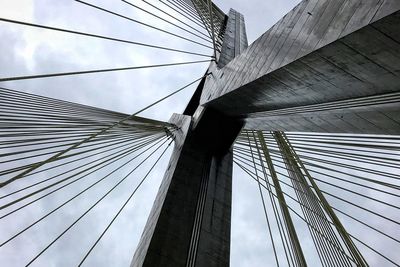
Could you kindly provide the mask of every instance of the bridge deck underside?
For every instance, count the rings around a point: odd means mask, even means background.
[[[300,37],[296,36],[297,40],[290,40],[290,33],[284,31],[293,31],[297,24],[289,25],[297,13],[304,13],[307,9],[300,9],[301,4],[276,24],[283,29],[271,34],[269,41],[257,40],[245,51],[223,69],[216,72],[213,76],[222,77],[214,82],[208,94],[203,95],[203,104],[210,106],[232,116],[245,117],[247,128],[266,130],[301,131],[391,134],[400,134],[400,35],[398,28],[400,21],[400,10],[378,20],[379,11],[375,13],[375,22],[366,25],[355,31],[341,37],[325,46],[321,46],[328,30],[332,30],[331,24],[322,35],[317,36],[312,26],[296,59],[287,63],[279,59],[287,58]],[[237,78],[246,72],[241,85],[236,83]],[[318,45],[304,48],[314,38]],[[251,63],[251,57],[260,58],[258,63]],[[230,76],[230,72],[236,68],[237,74]],[[319,48],[308,53],[300,53],[314,48]],[[227,83],[232,89],[224,89]],[[239,57],[243,61],[239,67]],[[256,78],[249,80],[257,73]],[[329,23],[334,24],[334,19]]]

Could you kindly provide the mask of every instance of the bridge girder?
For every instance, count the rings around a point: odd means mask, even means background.
[[[268,130],[386,134],[400,134],[400,128],[400,38],[397,27],[400,23],[400,2],[395,0],[377,1],[342,1],[312,0],[303,1],[238,56],[221,69],[216,69],[209,77],[207,88],[203,93],[200,101],[202,105],[216,109],[228,115],[246,119],[246,128]]]

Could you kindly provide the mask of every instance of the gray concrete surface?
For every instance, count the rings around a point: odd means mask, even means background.
[[[400,91],[400,37],[398,29],[400,24],[400,0],[372,0],[366,1],[342,0],[338,1],[318,0],[303,1],[252,44],[239,56],[220,69],[214,71],[208,82],[208,90],[203,92],[201,103],[219,110],[231,116],[246,118],[247,127],[268,130],[339,132],[390,134],[400,134],[400,103],[393,98],[386,105],[387,95]],[[379,104],[369,101],[362,106],[355,108],[348,101],[365,102],[362,97],[377,97]],[[287,114],[287,108],[298,108],[297,114]],[[307,112],[300,111],[307,108]]]

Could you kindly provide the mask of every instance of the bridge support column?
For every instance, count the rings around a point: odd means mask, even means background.
[[[131,267],[153,266],[172,267],[220,267],[229,266],[230,250],[231,203],[233,156],[231,147],[243,125],[242,121],[225,115],[213,109],[199,106],[200,98],[210,88],[209,79],[204,77],[184,112],[185,115],[174,115],[169,121],[181,128],[175,139],[175,147],[168,167],[137,249],[132,260]],[[219,28],[222,32],[226,27],[218,63],[211,63],[207,72],[212,74],[217,68],[221,68],[238,55],[247,47],[247,41],[243,16],[232,9],[228,16],[221,21],[225,26]],[[214,4],[214,15],[219,13]],[[206,21],[211,18],[203,17]],[[204,14],[198,14],[202,16],[209,16]]]
[[[171,160],[139,244],[132,261],[131,266],[161,266],[165,267],[194,266],[229,266],[230,248],[230,236],[232,171],[233,157],[231,149],[231,145],[242,127],[242,124],[210,110],[206,110],[195,129],[190,129],[190,116],[176,115],[170,120],[181,127]]]

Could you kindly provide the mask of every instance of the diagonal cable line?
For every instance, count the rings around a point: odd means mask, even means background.
[[[390,187],[393,188],[391,187],[396,185],[393,184],[388,184],[384,186]],[[281,162],[282,162],[282,161],[275,159],[276,161]],[[275,152],[271,152],[271,153],[276,154]],[[385,184],[381,184],[377,183],[380,185],[384,185]],[[373,180],[369,181],[371,182],[375,181]],[[278,166],[280,168],[284,168],[279,166]],[[397,189],[396,186],[395,189]],[[345,174],[344,172],[343,174]],[[325,175],[324,173],[323,175]],[[314,179],[316,179],[315,177]],[[398,195],[397,196],[398,198]]]
[[[373,211],[371,209],[363,207],[347,200],[341,197],[337,196],[337,194],[332,194],[324,190],[321,190],[321,192],[339,200],[340,200],[352,206],[354,206],[360,209],[372,214],[381,218],[389,221],[395,224],[396,224],[400,225],[400,223],[395,220],[383,215]],[[285,177],[292,180],[293,178],[290,177],[281,173],[280,174]],[[277,166],[277,167],[282,168],[284,167]],[[274,152],[270,152],[274,154],[276,153]],[[282,163],[284,162],[282,161],[281,161]]]
[[[207,28],[202,24],[202,22],[199,18],[195,17],[191,17],[183,12],[177,9],[172,6],[161,0],[159,2],[163,4],[180,15],[184,17],[192,22],[197,25],[205,29]]]
[[[278,259],[276,247],[273,236],[269,219],[267,213],[264,197],[261,190],[261,186],[259,181],[254,159],[253,152],[250,146],[251,156],[253,160],[254,167],[256,171],[256,175],[258,184],[259,191],[262,202],[264,212],[269,232],[268,230],[271,240],[271,242],[273,249],[276,265],[279,266],[279,261]],[[250,138],[248,132],[247,135],[248,141],[250,144]]]
[[[81,169],[82,167],[86,168],[77,173],[73,174],[58,181],[52,184],[46,186],[21,197],[1,206],[0,205],[0,210],[1,210],[17,203],[25,199],[41,192],[57,185],[88,171],[93,171],[94,168],[100,166],[96,171],[103,168],[112,163],[133,152],[135,152],[141,149],[155,141],[164,136],[164,135],[153,136],[151,139],[140,140],[139,145],[137,141],[133,143],[125,142],[126,143],[124,148],[107,156],[97,159],[91,162],[86,162],[82,165],[67,170],[62,173],[55,175],[18,190],[7,194],[1,197],[0,199],[4,198],[16,193],[27,189],[37,185],[60,177],[65,174],[68,174],[73,171]],[[89,157],[85,157],[72,161],[74,163],[81,159],[86,159]],[[97,163],[94,166],[88,166],[93,163]]]
[[[194,11],[196,14],[196,9],[194,8],[195,7],[189,4],[185,1],[178,0],[179,3],[184,6],[190,10]]]
[[[217,58],[217,54],[216,56],[217,50],[216,41],[214,29],[213,16],[212,8],[212,4],[211,0],[208,0],[209,14],[211,21],[211,35],[213,46],[214,57]]]
[[[81,266],[96,246],[117,218],[121,213],[126,206],[144,182],[148,176],[163,156],[173,141],[172,139],[171,141],[168,145],[163,151],[148,171],[127,199],[121,207],[107,226],[95,242],[91,247],[79,264],[78,266]]]
[[[189,16],[191,16],[191,18],[196,19],[201,22],[200,17],[196,11],[194,10],[190,10],[186,8],[181,5],[180,5],[175,2],[167,0],[172,6],[176,7],[176,9],[174,11],[180,10],[183,13],[180,13],[181,15],[186,14]],[[167,4],[162,0],[161,0],[159,1],[165,4]],[[170,7],[169,5],[168,7],[172,9],[171,5]]]
[[[36,182],[35,183],[25,187],[6,194],[1,196],[0,199],[2,199],[25,190],[43,183],[53,179],[60,175],[83,167],[96,162],[107,158],[108,157],[126,150],[131,146],[129,145],[136,144],[142,142],[142,140],[138,140],[134,139],[136,140],[128,141],[124,140],[115,144],[119,146],[109,148],[109,144],[101,148],[102,149],[107,147],[110,149],[102,150],[99,152],[94,153],[90,155],[86,155],[77,159],[72,159],[74,160],[64,162],[60,164],[50,167],[40,171],[30,173],[25,176],[33,175],[42,172],[46,171],[73,163],[85,159],[85,160],[91,157],[98,156],[101,154],[117,149],[122,148],[121,150],[115,151],[111,154],[106,156],[102,156],[102,158],[98,158],[94,160],[89,162],[85,162],[81,165],[65,172],[49,178]],[[147,138],[146,137],[145,141],[150,140],[155,137]]]
[[[182,65],[186,65],[200,63],[211,62],[208,60],[201,60],[199,61],[195,61],[183,62],[173,63],[161,64],[142,66],[138,66],[118,68],[100,69],[91,70],[83,71],[68,72],[58,73],[44,74],[38,75],[22,76],[12,77],[0,78],[0,82],[13,81],[20,80],[33,79],[46,78],[62,76],[66,76],[77,75],[97,73],[108,72],[121,71],[141,69],[152,68],[166,67]]]
[[[315,159],[314,163],[305,161],[304,164],[310,167],[315,168],[326,170],[332,172],[338,173],[338,174],[347,176],[372,183],[383,186],[393,189],[398,190],[400,190],[400,186],[396,185],[392,183],[388,183],[380,180],[372,179],[362,176],[347,172],[342,171],[337,169],[330,168],[326,166],[315,164],[315,162],[318,163],[317,159],[316,161]],[[271,153],[275,154],[279,151],[271,149]],[[324,172],[323,175],[327,175]],[[315,170],[311,170],[314,171],[315,173]]]
[[[19,174],[7,180],[0,183],[0,188],[5,186],[17,180],[23,178],[27,174],[40,167],[47,163],[52,162],[56,160],[61,156],[74,149],[85,143],[102,134],[128,120],[134,117],[140,113],[148,109],[170,97],[180,92],[188,87],[193,84],[199,81],[203,78],[209,74],[207,74],[195,80],[160,99],[147,106],[132,114],[116,122],[110,126],[99,131],[93,134],[79,142],[76,143],[63,151],[59,152],[47,159],[37,163],[33,166]]]
[[[146,0],[141,0],[145,3],[155,9],[179,22],[195,31],[196,31],[201,34],[208,38],[210,37],[206,34],[197,29],[176,17],[156,6],[152,4]],[[201,27],[205,29],[204,26],[200,25]]]
[[[122,159],[127,155],[138,151],[144,147],[142,146],[143,147],[135,148],[131,149],[126,152],[119,155],[115,159],[107,160],[107,161],[104,166],[100,166],[94,170],[90,170],[90,172],[57,188],[31,201],[13,210],[8,212],[0,217],[0,219],[2,219],[38,201],[56,192],[57,192],[74,183],[81,180],[89,175],[94,173],[99,170],[108,166]],[[107,176],[103,177],[104,179],[100,179],[101,181],[105,179],[110,175],[114,173],[126,165],[133,160],[142,155],[140,154],[134,157],[109,173]],[[158,143],[162,141],[162,138],[161,141],[159,140],[154,143],[153,144],[149,143],[150,147],[148,147],[142,152],[146,152],[157,145]],[[72,178],[77,175],[74,175],[70,177]],[[93,184],[93,185],[97,184],[97,182]]]
[[[381,253],[369,246],[363,242],[356,238],[352,235],[350,234],[351,237],[356,239],[356,240],[360,242],[367,247],[373,251],[377,254],[382,257],[386,260],[392,263],[394,263],[393,261]],[[290,185],[285,183],[287,186],[291,187]],[[287,178],[292,179],[288,175]],[[335,210],[339,210],[337,209],[335,208]],[[377,231],[381,233],[381,231]],[[282,172],[281,175],[283,175]],[[324,193],[326,193],[325,191]],[[342,211],[341,213],[343,213]]]
[[[291,256],[288,242],[281,219],[281,217],[276,204],[275,198],[272,196],[270,191],[268,191],[268,193],[273,212],[274,212],[274,216],[280,237],[288,265],[289,267],[290,265],[289,259],[290,261],[291,259],[293,264],[293,260]],[[259,161],[261,166],[263,177],[264,175],[264,181],[268,180],[269,179],[263,157],[261,153],[262,148],[260,147],[261,141],[260,137],[260,133],[257,133],[257,139],[254,131],[253,130],[251,135],[254,137],[252,139],[255,143],[257,148],[256,149],[257,153],[256,155],[257,159],[253,158],[253,162],[258,161]],[[270,187],[270,183],[266,183],[267,187]]]
[[[333,209],[346,216],[352,219],[377,232],[380,234],[385,236],[389,238],[398,243],[400,243],[400,240],[397,239],[392,236],[385,233],[378,229],[373,227],[368,224],[341,210],[333,206],[332,207]],[[296,190],[293,186],[281,180],[280,182],[287,186]],[[279,174],[289,179],[293,179],[280,172],[276,172]],[[303,194],[306,192],[300,191],[299,192]]]
[[[278,202],[279,201],[289,209],[298,217],[302,220],[314,230],[328,242],[335,246],[329,238],[330,237],[328,237],[313,225],[309,223],[309,222],[290,206],[288,204],[284,203],[278,198]],[[234,161],[235,163],[236,164],[243,170],[253,179],[257,182],[257,180],[254,176],[255,174],[250,172],[250,171],[243,167],[241,164]],[[302,204],[296,200],[292,197],[294,201],[295,201],[302,206],[304,205],[304,208],[309,209],[311,208],[307,206],[303,204]],[[263,184],[260,185],[267,190],[270,190]],[[348,255],[343,252],[340,248],[338,248],[340,251],[346,255],[346,257],[350,257]],[[271,193],[276,199],[277,197],[272,191]],[[291,197],[288,193],[287,196]],[[317,214],[315,215],[319,216],[321,215]],[[274,187],[272,184],[271,187]],[[315,212],[313,211],[311,210],[311,212]],[[350,258],[349,258],[350,260],[352,259]]]
[[[207,39],[200,35],[184,28],[178,25],[155,14],[134,4],[130,2],[124,0],[120,0],[123,2],[129,5],[155,17],[165,22],[178,28],[195,36],[210,43],[209,37],[201,32],[200,33],[204,35]]]
[[[14,156],[20,154],[22,154],[44,150],[63,147],[72,145],[76,143],[78,141],[82,140],[82,138],[77,138],[79,139],[73,139],[74,142],[66,143],[65,144],[66,141],[59,142],[55,145],[48,146],[39,148],[34,148],[30,147],[30,149],[23,150],[19,151],[15,151],[2,154],[0,154],[0,158],[5,157]],[[106,141],[103,143],[107,143],[122,139],[131,138],[131,134],[128,133],[124,135],[120,134],[113,135],[110,139],[110,135],[100,138],[98,138],[94,140],[88,141],[88,143],[93,143],[90,145],[97,145],[97,142]],[[14,160],[24,159],[22,158],[18,158]],[[4,162],[8,162],[10,161],[6,161]],[[61,151],[63,150],[58,150]]]
[[[360,240],[353,235],[350,234],[350,236],[367,247],[374,252],[396,266],[400,266],[399,265],[389,258],[376,250],[370,246]],[[254,172],[252,176],[249,171],[244,168],[241,164],[234,161],[235,163],[236,164],[247,173],[251,177],[256,181],[258,181],[254,177],[253,178]],[[292,207],[288,206],[287,206],[289,209],[301,219],[307,223],[304,218],[295,211]],[[265,185],[261,185],[266,189],[267,189]],[[314,230],[318,231],[317,229]],[[324,236],[323,234],[320,235]],[[291,196],[289,195],[288,195],[289,197]],[[311,227],[313,227],[312,224]],[[274,194],[273,192],[272,194]],[[326,238],[325,236],[324,238]],[[278,200],[279,202],[279,199]]]
[[[378,255],[385,259],[385,260],[398,267],[400,267],[400,265],[399,264],[388,257],[384,255],[383,254],[364,242],[362,241],[358,238],[353,235],[350,234],[350,235],[353,239],[357,241]]]
[[[84,154],[93,152],[94,151],[98,151],[104,148],[132,140],[133,136],[127,136],[127,137],[120,139],[121,140],[115,139],[110,143],[109,141],[105,142],[101,142],[96,144],[97,146],[86,150],[79,150],[81,151],[75,153],[71,153],[67,155],[62,156],[58,159],[63,159],[84,155],[85,158],[90,156]],[[134,137],[137,138],[146,138],[152,135],[150,134],[146,134],[144,135]],[[31,164],[22,165],[15,168],[22,168],[33,165]],[[36,172],[30,172],[32,173],[25,175],[27,176],[44,171],[45,170],[41,170]],[[5,172],[9,170],[16,169],[14,168],[10,168],[12,169],[5,170],[1,172],[0,173],[4,174]],[[85,135],[86,138],[89,135]],[[102,146],[98,146],[99,144]],[[82,139],[83,138],[79,139],[82,140]]]
[[[112,192],[136,170],[157,151],[169,140],[167,139],[160,145],[149,155],[135,167],[126,175],[121,179],[110,189],[100,198],[92,205],[79,217],[60,234],[54,239],[29,262],[26,266],[29,266],[38,258],[49,248],[66,233],[77,223],[87,214]]]
[[[372,228],[368,225],[367,225],[359,220],[358,220],[352,216],[347,214],[348,213],[343,213],[343,212],[339,210],[339,211],[347,216],[348,216],[353,219],[354,219],[363,224],[376,231],[386,236],[387,238],[388,236],[388,235],[382,232],[377,229],[372,227]],[[399,242],[395,239],[393,239],[394,241]],[[337,210],[339,209],[332,207],[336,210]],[[289,179],[291,178],[287,176]],[[279,174],[283,175],[282,173]],[[281,166],[276,166],[279,167]],[[326,193],[328,192],[323,192]],[[390,236],[389,238],[391,238],[392,239]],[[350,204],[349,202],[348,204]]]
[[[393,138],[393,136],[387,139],[383,136],[338,135],[336,135],[331,142],[338,143],[333,146],[329,146],[328,149],[318,149],[320,142],[324,143],[326,138],[328,141],[332,134],[326,135],[317,134],[315,135],[325,137],[314,140],[307,140],[308,143],[298,142],[301,147],[299,153],[299,157],[303,157],[309,153],[313,154],[317,150],[319,158],[324,160],[329,158],[333,159],[328,163],[337,162],[341,163],[346,159],[355,162],[351,165],[347,164],[340,167],[352,168],[356,162],[360,162],[359,171],[365,172],[373,168],[361,168],[367,164],[370,165],[381,166],[382,163],[387,163],[386,167],[396,168],[397,164],[395,158],[386,157],[379,157],[375,162],[363,159],[368,159],[373,158],[375,154],[371,154],[370,144],[373,143],[378,147],[383,143],[388,145],[384,148],[377,150],[373,149],[377,154],[387,151],[398,145],[396,142],[387,142]],[[399,209],[396,205],[373,196],[368,196],[365,191],[354,191],[349,188],[340,185],[323,179],[313,178],[314,180],[332,187],[333,189],[321,190],[321,192],[329,196],[345,202],[345,204],[353,206],[355,203],[348,197],[340,197],[340,192],[346,193],[357,194],[368,199],[390,207],[390,208]],[[257,148],[257,141],[253,141],[248,144],[247,138],[238,136],[234,150],[235,154],[234,156],[235,160],[254,168],[251,158],[251,147]],[[347,175],[353,178],[353,174],[340,170],[330,168],[326,169],[328,165],[323,161],[324,165],[319,165],[317,159],[313,158],[307,165],[312,167],[311,173],[319,173],[322,177],[327,175],[320,171],[327,170],[331,173],[338,172],[342,175]],[[332,209],[363,225],[374,232],[399,243],[399,240],[359,219],[333,206]],[[334,175],[327,176],[338,181],[347,182],[379,192],[398,197],[398,194],[394,194],[380,189],[371,187],[367,184],[355,183],[350,180],[343,179],[342,176],[335,177]],[[281,165],[285,163],[281,158],[280,151],[276,149],[269,149],[273,155],[273,160],[275,168],[282,169],[290,173],[290,169]],[[382,181],[371,179],[367,177],[357,176],[368,182],[393,188],[396,188],[394,182],[388,183],[383,180]],[[354,139],[359,145],[360,149],[356,149],[353,159],[350,157],[350,153],[347,152],[348,144],[354,144]],[[287,178],[293,180],[290,176],[279,171],[275,171],[279,175]],[[282,183],[298,192],[302,191],[283,181]],[[375,253],[389,261],[391,260],[375,249]],[[329,255],[330,261],[327,257],[325,264],[329,266],[333,259]],[[383,216],[382,212],[374,212],[373,215]],[[309,135],[302,133],[303,137],[313,136],[314,132]],[[345,142],[338,142],[337,138],[343,139],[345,136]],[[389,153],[384,155],[400,156],[397,154]],[[258,163],[257,168],[263,167],[262,164]],[[266,137],[270,142],[274,140],[269,137]],[[326,252],[323,252],[323,258],[327,256]],[[269,146],[276,147],[276,144],[269,144]],[[357,207],[362,209],[362,206],[357,205]],[[288,133],[288,137],[294,134]],[[363,210],[369,212],[368,208]],[[385,178],[392,178],[391,175]],[[384,219],[391,219],[385,216]],[[306,169],[303,165],[301,168]],[[313,188],[308,185],[307,187]]]
[[[8,243],[40,222],[61,208],[89,190],[112,175],[114,173],[125,166],[132,162],[132,161],[140,156],[139,154],[128,161],[111,171],[100,179],[96,181],[70,198],[66,201],[41,217],[34,222],[17,233],[2,243],[1,242],[0,247],[4,246]],[[137,169],[140,165],[154,154],[161,146],[167,142],[168,138],[166,140],[153,151],[140,163],[135,167]],[[146,152],[155,147],[162,141],[162,139],[154,143],[143,152]],[[48,194],[44,195],[47,196]]]
[[[90,3],[79,0],[74,0],[77,2],[91,7],[102,11],[113,15],[139,24],[156,30],[167,34],[181,39],[198,45],[208,48],[212,49],[212,47],[193,40],[174,33],[170,32],[154,26],[139,21],[125,16],[109,10],[103,8]]]
[[[26,110],[31,111],[33,107],[37,111],[49,111],[51,106],[52,111],[56,110],[59,113],[64,114],[81,114],[86,116],[108,118],[120,118],[127,115],[122,113],[90,106],[84,105],[63,100],[56,99],[32,94],[11,89],[3,87],[0,87],[1,97],[2,102],[9,102],[9,107],[13,106],[22,110]]]
[[[38,24],[31,23],[3,18],[0,18],[0,21],[4,22],[39,28],[56,31],[79,35],[89,37],[97,38],[112,41],[131,44],[134,45],[164,50],[168,51],[193,55],[206,57],[210,58],[212,56],[204,54],[177,49],[166,47],[149,44],[145,43],[122,39],[116,38],[100,35],[90,33],[82,32],[54,27]]]
[[[318,227],[314,225],[310,222],[306,222],[307,224],[327,241],[337,249],[343,253],[348,257],[344,252],[336,242],[336,244],[329,238],[329,234],[325,232],[321,229],[315,228]],[[329,221],[319,213],[318,213],[309,206],[308,205],[297,200],[290,195],[285,192],[283,192],[283,193],[294,201],[298,203],[299,205],[315,215],[316,216],[321,219],[326,220],[326,222],[333,225],[333,223]],[[293,188],[296,192],[298,192],[304,196],[310,194],[309,192],[306,192],[301,189],[297,188],[282,181],[279,182],[283,183],[288,186]],[[252,175],[250,175],[251,171],[244,167],[239,163],[240,167],[251,176],[256,174],[252,172]],[[308,214],[304,220],[307,220]],[[264,185],[261,185],[268,190]],[[289,177],[288,177],[290,179],[294,179]],[[254,177],[251,178],[255,179]],[[274,187],[273,185],[270,186]],[[319,245],[315,244],[316,246]],[[351,260],[353,259],[348,258]],[[249,166],[250,168],[250,163]]]
[[[378,171],[375,169],[367,168],[365,167],[355,166],[351,164],[348,164],[331,160],[323,159],[319,157],[314,157],[310,156],[302,155],[302,157],[304,160],[304,164],[308,165],[312,165],[316,162],[326,164],[332,166],[336,166],[354,170],[370,174],[384,177],[395,180],[399,180],[400,178],[398,175],[391,173],[387,171]],[[278,152],[277,150],[273,150],[271,151]],[[315,165],[317,166],[323,166],[321,165]],[[338,172],[340,171],[336,170],[334,170]]]
[[[19,161],[43,156],[52,155],[63,152],[64,150],[72,145],[76,144],[76,142],[71,143],[59,145],[51,147],[50,148],[62,148],[62,149],[50,151],[51,152],[45,152],[38,154],[29,155],[22,157],[5,160],[1,161],[0,164],[1,164]],[[96,146],[100,144],[108,144],[113,143],[114,140],[107,140],[102,142],[102,140],[95,139],[90,141],[89,140],[87,144],[81,146],[80,148],[84,148]],[[44,148],[42,149],[36,149],[25,151],[14,152],[13,155],[20,154],[20,153],[25,154],[30,152],[34,152],[42,150],[49,149],[49,148]],[[117,140],[122,140],[120,139],[126,140],[131,139],[128,137],[117,137]],[[82,141],[82,138],[78,139]]]

